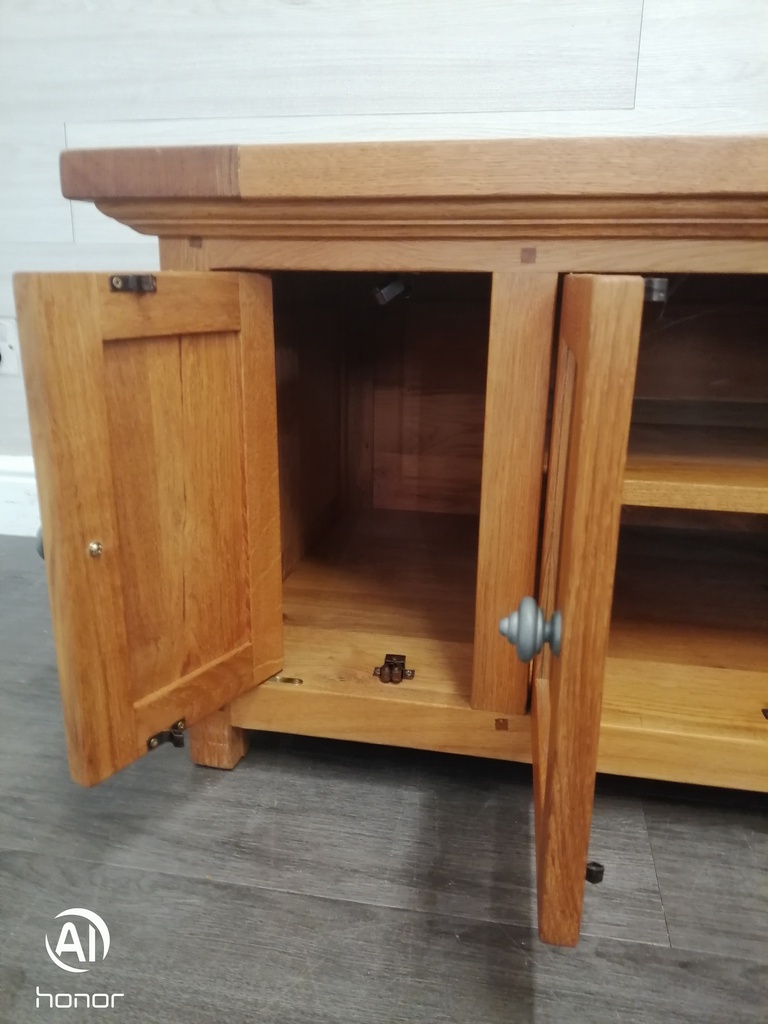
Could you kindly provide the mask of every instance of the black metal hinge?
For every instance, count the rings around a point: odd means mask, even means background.
[[[157,291],[156,275],[148,274],[129,274],[125,275],[110,275],[109,280],[110,292],[120,292],[137,294],[152,293]]]
[[[162,731],[149,737],[147,741],[147,750],[153,750],[163,743],[169,742],[176,747],[184,747],[184,732],[186,728],[186,724],[184,719],[180,719],[173,724],[168,730]]]

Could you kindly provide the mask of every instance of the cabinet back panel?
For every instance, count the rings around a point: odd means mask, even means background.
[[[662,662],[734,671],[733,684],[738,684],[738,671],[761,673],[768,685],[768,592],[765,585],[768,572],[768,537],[761,517],[752,517],[752,530],[746,517],[738,517],[741,529],[723,530],[724,514],[709,515],[711,530],[667,529],[624,526],[620,538],[612,616],[611,657],[637,661]]]
[[[247,642],[250,630],[248,580],[242,577],[241,566],[247,563],[242,424],[238,395],[241,384],[236,335],[227,333],[120,341],[105,344],[105,383],[120,547],[124,604],[135,701]]]
[[[283,573],[286,577],[334,517],[339,508],[342,471],[343,366],[342,361],[343,342],[339,308],[299,304],[282,307],[275,316],[275,330]]]
[[[275,318],[283,569],[286,578],[342,511],[380,509],[478,514],[479,509],[490,301],[490,277],[477,274],[424,274],[416,276],[412,294],[383,307],[374,302],[373,287],[382,284],[382,274],[315,273],[275,274]]]
[[[708,422],[706,405],[724,403],[768,403],[768,279],[764,275],[727,277],[710,275],[693,275],[686,278],[671,278],[669,298],[665,304],[646,304],[637,373],[635,397],[643,403],[653,401],[697,403],[704,422]]]
[[[374,389],[373,466],[373,503],[376,508],[476,514],[479,510],[489,322],[489,307],[486,301],[428,301],[406,300],[379,331]]]

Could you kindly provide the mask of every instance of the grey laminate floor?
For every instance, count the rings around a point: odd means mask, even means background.
[[[192,767],[185,753],[165,747],[96,789],[84,790],[70,782],[66,766],[43,567],[28,541],[0,537],[0,1021],[89,1020],[97,1010],[35,1008],[35,992],[124,992],[111,1019],[129,1022],[417,1022],[599,1024],[606,1022],[768,1022],[768,830],[764,797],[606,779],[598,785],[592,854],[606,865],[605,883],[587,889],[583,940],[575,952],[539,944],[535,931],[530,771],[520,766],[422,753],[267,735],[256,736],[249,757],[232,774]],[[57,936],[54,915],[72,906],[90,908],[105,917],[113,936],[109,958],[84,976],[67,975],[49,961],[44,946],[46,931]]]

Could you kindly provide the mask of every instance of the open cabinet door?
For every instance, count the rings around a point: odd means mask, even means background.
[[[645,286],[640,277],[566,276],[562,300],[544,529],[539,602],[546,618],[560,611],[562,628],[559,657],[546,650],[534,664],[532,718],[539,935],[545,942],[575,946],[579,935],[595,783],[604,670],[608,641],[623,484]]]
[[[42,274],[16,276],[15,290],[41,512],[47,573],[71,773],[77,783],[97,783],[214,711],[281,668],[282,655],[281,577],[274,353],[270,280],[255,274],[165,273],[156,275]]]

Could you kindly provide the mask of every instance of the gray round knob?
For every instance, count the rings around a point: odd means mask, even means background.
[[[517,610],[501,620],[499,624],[500,633],[504,636],[515,646],[518,658],[523,662],[529,662],[542,650],[544,643],[549,643],[553,653],[559,656],[562,636],[562,618],[560,612],[555,612],[550,620],[546,621],[535,599],[531,597],[523,597]]]
[[[44,552],[42,525],[38,530],[36,536],[36,548],[37,552],[42,560],[45,557]]]

